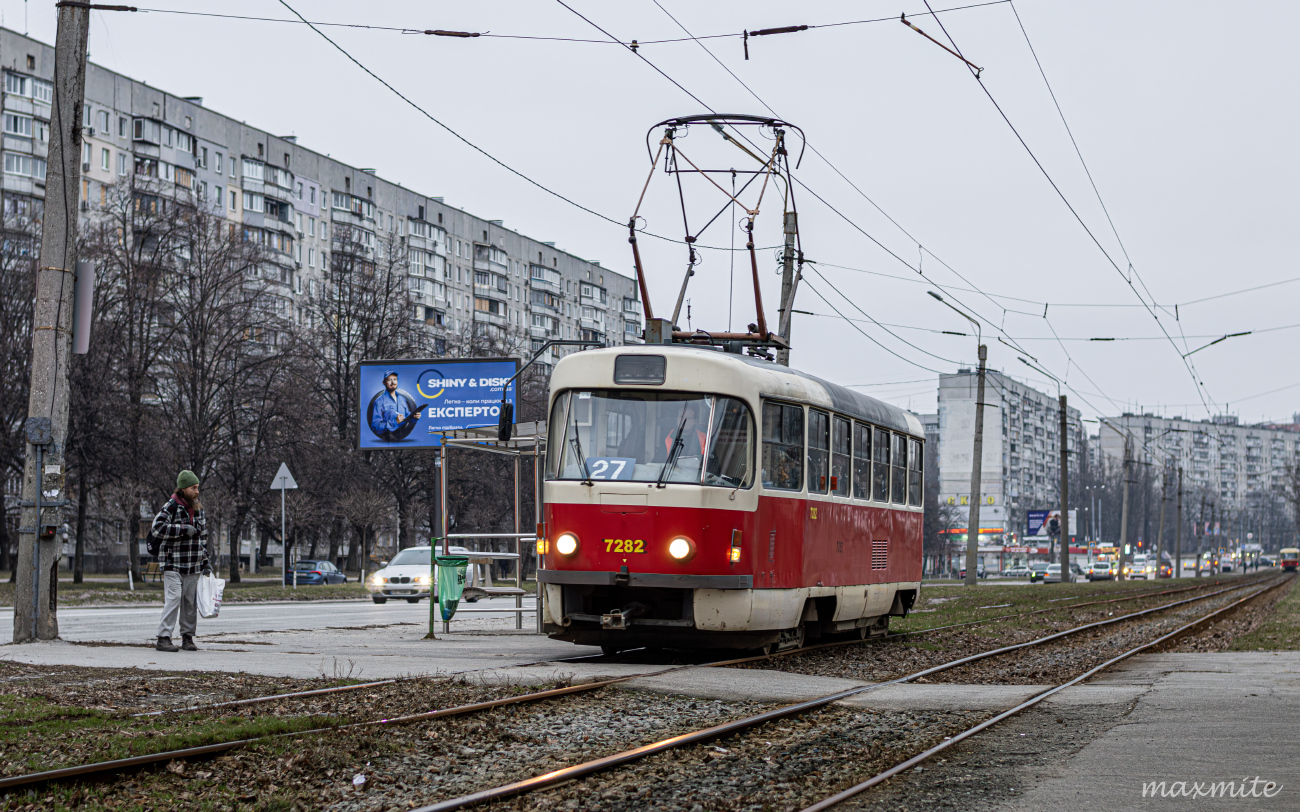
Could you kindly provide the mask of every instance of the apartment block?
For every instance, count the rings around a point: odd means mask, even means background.
[[[1133,459],[1143,464],[1182,466],[1184,492],[1199,492],[1215,497],[1221,507],[1234,510],[1249,507],[1253,500],[1275,498],[1285,492],[1288,469],[1292,469],[1300,457],[1300,415],[1293,416],[1291,423],[1268,423],[1242,425],[1235,416],[1221,415],[1208,420],[1192,420],[1177,416],[1167,418],[1149,414],[1125,413],[1102,421],[1099,444],[1103,455],[1112,463],[1123,462],[1127,437]]]
[[[135,176],[163,189],[186,195],[243,228],[246,237],[263,245],[270,260],[259,270],[276,300],[275,311],[301,324],[312,317],[305,303],[324,284],[333,254],[342,251],[365,262],[401,268],[406,277],[411,319],[427,325],[440,352],[449,334],[475,329],[537,349],[547,338],[586,339],[613,346],[641,340],[641,307],[633,278],[519,232],[377,175],[374,169],[351,166],[300,145],[296,137],[275,135],[205,107],[201,98],[178,96],[90,63],[87,72],[83,130],[81,212],[87,221],[109,202],[115,186]],[[44,195],[54,60],[54,47],[6,29],[0,29],[0,63],[3,67],[3,196],[6,215],[38,215]],[[541,360],[552,362],[564,352],[558,349]]]
[[[997,544],[1009,540],[1009,535],[1024,536],[1027,511],[1059,508],[1060,443],[1059,439],[1060,413],[1058,397],[1042,393],[995,370],[986,371],[984,423],[980,494],[981,544]],[[938,444],[939,502],[969,508],[973,462],[977,372],[963,368],[956,373],[940,375],[938,399]],[[1077,452],[1085,446],[1080,412],[1072,407],[1067,409],[1068,446],[1072,476],[1079,470]],[[968,519],[965,509],[957,517],[963,526]]]

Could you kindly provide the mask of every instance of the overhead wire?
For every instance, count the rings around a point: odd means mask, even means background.
[[[743,38],[746,32],[730,32],[692,37],[634,40],[627,43],[602,39],[516,34],[500,34],[489,32],[454,31],[403,26],[388,26],[372,24],[314,21],[206,11],[160,8],[137,7],[132,10],[139,12],[275,23],[304,24],[311,26],[334,27],[391,32],[407,35],[429,35],[456,38],[483,38],[607,45],[618,44],[641,46],[687,42],[693,39],[714,39]],[[800,29],[809,30],[889,22],[896,20],[895,16],[804,25]],[[958,11],[1008,3],[1012,0],[988,0],[982,2],[944,8],[939,11]]]
[[[588,207],[543,184],[501,160],[473,142],[440,120],[371,69],[331,38],[314,23],[310,22],[284,0],[278,1],[313,31],[324,39],[350,61],[423,116],[466,145],[506,171],[542,191],[584,212],[625,230],[627,224]],[[646,231],[638,231],[650,237],[675,244],[685,244],[684,241]],[[696,249],[727,251],[729,248],[695,244]]]
[[[1132,278],[1125,273],[1093,232],[1050,174],[993,95],[977,71],[968,67],[969,71],[985,95],[1052,188],[1107,261],[1125,281],[1158,325],[1176,351],[1178,350],[1177,344],[1164,325],[1159,316],[1133,284]],[[1192,379],[1198,395],[1203,401],[1206,412],[1213,415],[1210,403],[1205,401],[1210,395],[1191,361],[1179,350],[1180,358]],[[961,51],[940,17],[931,10],[931,15],[939,25],[944,35],[960,55]],[[1129,268],[1146,290],[1145,284],[1131,263]],[[929,0],[923,0],[929,10]]]

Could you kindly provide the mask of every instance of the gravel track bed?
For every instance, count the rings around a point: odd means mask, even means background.
[[[1058,684],[1129,650],[1148,642],[1216,609],[1228,605],[1250,593],[1246,590],[1239,590],[1149,616],[1084,632],[1053,642],[957,667],[917,682],[971,684]]]
[[[771,707],[759,704],[701,700],[624,690],[602,689],[594,695],[580,695],[562,700],[509,707],[422,727],[420,755],[373,760],[366,770],[368,791],[321,797],[333,812],[362,812],[406,808],[411,800],[424,804],[497,786],[753,714]]]
[[[1225,650],[1232,646],[1235,640],[1257,630],[1274,612],[1278,603],[1287,598],[1300,579],[1292,578],[1288,584],[1200,628],[1194,633],[1183,636],[1170,645],[1161,647],[1160,651],[1179,652],[1201,652]],[[1257,650],[1267,650],[1261,646]]]
[[[830,707],[794,718],[779,720],[713,743],[674,749],[588,778],[483,807],[492,810],[659,810],[663,812],[703,812],[709,810],[796,810],[850,785],[983,719],[988,715],[966,712],[880,712]]]
[[[881,681],[894,679],[959,658],[1001,647],[1029,641],[1055,632],[1184,599],[1178,596],[1162,596],[1158,598],[1141,598],[1128,602],[1036,615],[983,625],[954,628],[921,635],[897,635],[853,645],[818,650],[735,666],[868,681]],[[1226,603],[1242,592],[1234,592],[1209,600]],[[1188,605],[1194,613],[1207,601]],[[933,680],[959,681],[937,676]],[[1057,645],[1070,646],[1075,644],[1066,642]]]

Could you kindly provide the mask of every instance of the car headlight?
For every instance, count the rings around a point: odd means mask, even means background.
[[[413,583],[418,584],[425,584],[429,582],[429,576],[415,576],[413,579]]]
[[[570,533],[563,533],[555,539],[555,550],[562,555],[571,555],[576,552],[578,545],[578,540],[574,534]]]
[[[673,558],[679,561],[686,561],[693,557],[695,550],[695,546],[691,540],[682,536],[673,538],[669,543],[668,548],[669,555]]]

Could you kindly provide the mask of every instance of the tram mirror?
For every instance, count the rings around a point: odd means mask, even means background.
[[[666,357],[661,355],[620,355],[615,358],[614,373],[614,380],[615,384],[638,385],[662,385],[666,377]]]
[[[513,404],[503,401],[500,408],[500,412],[498,428],[498,441],[506,442],[511,439],[513,424]]]

